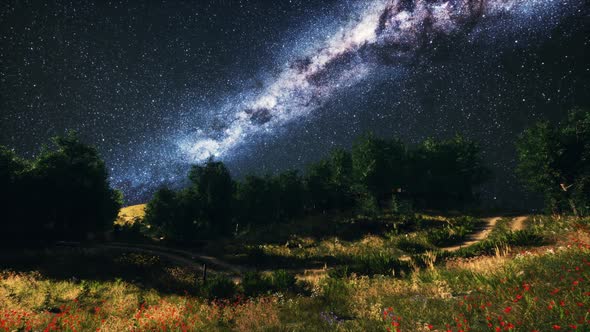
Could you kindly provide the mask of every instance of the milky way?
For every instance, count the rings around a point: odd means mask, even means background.
[[[503,196],[508,205],[523,196],[514,177],[514,137],[532,122],[543,119],[558,121],[569,107],[590,105],[590,65],[589,7],[585,0],[326,0],[138,1],[130,0],[96,1],[55,0],[50,2],[22,0],[0,3],[0,143],[29,158],[37,154],[49,138],[72,129],[78,131],[83,141],[95,145],[108,166],[112,185],[123,191],[128,203],[144,202],[158,185],[183,186],[189,166],[212,157],[224,161],[237,178],[250,173],[262,174],[278,172],[289,168],[302,169],[337,147],[349,148],[356,137],[370,131],[381,137],[398,138],[413,145],[428,137],[444,138],[460,133],[481,143],[485,160],[497,175],[487,186],[488,197]]]
[[[422,50],[427,49],[439,39],[452,37],[456,35],[467,38],[478,38],[477,29],[501,28],[505,30],[532,29],[531,25],[542,23],[551,17],[561,15],[559,6],[572,6],[552,0],[466,0],[444,1],[423,0],[413,1],[394,0],[390,1],[374,1],[360,11],[359,17],[342,27],[313,51],[288,63],[287,68],[258,95],[249,100],[227,105],[225,110],[217,120],[222,124],[221,128],[199,130],[195,136],[179,140],[179,146],[192,162],[200,162],[210,157],[222,158],[256,134],[269,132],[287,123],[310,114],[332,96],[335,90],[352,85],[368,77],[382,65],[402,65],[410,61]]]

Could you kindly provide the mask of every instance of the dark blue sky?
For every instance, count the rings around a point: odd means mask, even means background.
[[[31,157],[50,137],[74,128],[86,142],[96,145],[108,164],[114,185],[124,190],[130,202],[144,200],[151,189],[163,183],[181,183],[189,164],[211,153],[227,163],[234,174],[277,172],[289,168],[299,168],[324,156],[333,147],[349,147],[354,138],[370,130],[383,137],[398,137],[412,145],[429,136],[443,138],[459,133],[479,141],[497,177],[486,188],[488,200],[499,195],[506,205],[520,202],[520,188],[511,174],[515,159],[513,143],[517,134],[533,121],[542,119],[559,120],[569,108],[590,106],[589,7],[581,0],[555,2],[547,0],[515,1],[513,6],[497,7],[512,1],[476,0],[484,9],[461,7],[462,1],[386,1],[239,1],[220,0],[214,1],[4,1],[0,7],[0,143]]]

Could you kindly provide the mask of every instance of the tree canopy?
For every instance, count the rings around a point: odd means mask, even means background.
[[[3,218],[4,228],[14,241],[45,239],[84,239],[90,234],[103,232],[111,228],[121,206],[122,200],[121,193],[109,187],[107,170],[96,149],[80,142],[75,134],[53,138],[53,149],[45,147],[38,157],[32,160],[21,159],[16,154],[4,147],[0,147],[0,165],[1,197],[4,204]]]
[[[194,165],[188,175],[191,184],[188,188],[175,192],[164,188],[158,191],[147,207],[145,219],[154,234],[171,238],[189,240],[231,234],[231,232],[284,222],[305,214],[324,213],[331,210],[350,211],[356,209],[363,213],[370,213],[395,202],[396,206],[416,206],[424,208],[467,208],[478,201],[477,187],[490,177],[490,171],[483,165],[478,144],[458,136],[450,140],[440,141],[429,139],[411,149],[398,140],[388,140],[365,134],[354,144],[351,152],[341,149],[334,149],[326,158],[310,164],[301,177],[297,171],[290,170],[276,175],[248,175],[240,181],[234,181],[223,163],[211,159],[201,165]]]
[[[517,141],[518,163],[517,172],[525,185],[530,190],[543,194],[547,209],[555,213],[561,213],[568,211],[577,216],[590,214],[590,112],[582,110],[572,110],[565,120],[558,124],[552,124],[547,121],[538,122],[523,132]]]

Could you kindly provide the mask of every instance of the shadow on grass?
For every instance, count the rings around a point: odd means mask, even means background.
[[[91,281],[114,281],[121,280],[135,285],[143,289],[154,289],[166,294],[183,294],[187,292],[194,294],[198,292],[198,283],[201,273],[192,268],[172,264],[155,255],[133,253],[90,248],[61,248],[34,249],[18,249],[4,250],[0,256],[0,270],[9,270],[17,272],[23,272],[38,271],[44,278],[78,283],[84,280]]]

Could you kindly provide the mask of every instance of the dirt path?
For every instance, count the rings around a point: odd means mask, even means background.
[[[220,271],[229,272],[233,274],[240,274],[248,270],[241,266],[233,265],[222,261],[214,257],[200,254],[188,251],[151,245],[143,245],[123,243],[113,243],[111,244],[103,244],[99,246],[100,248],[121,250],[145,253],[161,256],[180,264],[188,266],[197,270],[203,270],[203,263],[207,264],[207,269],[214,271]]]
[[[480,241],[484,240],[489,234],[495,226],[496,224],[502,217],[493,217],[485,219],[486,223],[480,230],[474,233],[470,236],[469,240],[463,242],[457,245],[450,247],[441,248],[441,250],[452,252],[473,244]]]
[[[524,222],[529,218],[526,216],[520,216],[514,218],[512,223],[511,226],[511,230],[514,231],[520,231],[525,229],[525,227]]]

